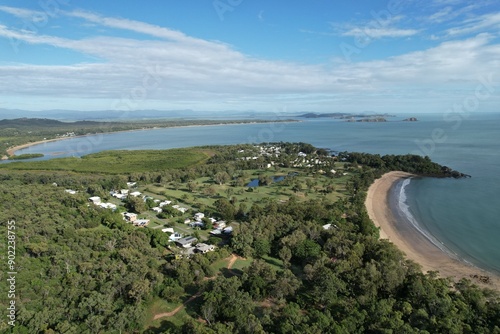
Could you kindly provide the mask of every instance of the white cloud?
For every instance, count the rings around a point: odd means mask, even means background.
[[[25,9],[6,6],[0,6],[0,11],[7,13],[20,18],[32,20],[30,19],[34,18],[38,18],[46,14],[44,12]]]
[[[462,26],[452,28],[447,30],[447,34],[450,36],[454,36],[475,33],[483,31],[487,31],[492,30],[497,33],[500,28],[500,12],[495,13],[490,13],[464,20]]]
[[[66,99],[88,100],[90,104],[108,102],[102,109],[110,108],[114,101],[135,96],[134,108],[166,108],[178,106],[193,108],[264,108],[271,105],[291,103],[298,108],[315,107],[330,108],[332,104],[341,103],[353,104],[357,100],[377,99],[382,95],[384,99],[417,98],[424,92],[460,86],[464,89],[476,86],[478,76],[498,72],[499,65],[500,46],[493,43],[493,35],[481,34],[465,40],[449,41],[432,48],[382,60],[357,63],[336,63],[321,65],[311,65],[254,58],[237,51],[230,46],[219,42],[198,39],[170,29],[125,19],[109,18],[86,12],[74,12],[61,14],[81,18],[86,23],[143,33],[158,38],[151,40],[99,36],[80,39],[71,39],[16,30],[0,25],[0,36],[30,44],[46,45],[75,51],[100,59],[92,63],[82,63],[69,66],[16,64],[0,65],[0,89],[3,97],[19,96],[53,98],[59,101]],[[410,36],[412,32],[384,27],[372,32],[373,38]]]
[[[453,8],[450,6],[446,6],[448,7],[445,7],[428,17],[428,21],[430,21],[434,23],[439,23],[447,21],[452,19],[456,17],[456,13],[453,12]]]
[[[390,15],[385,19],[375,18],[367,22],[356,25],[332,23],[333,28],[340,36],[362,37],[366,37],[375,39],[386,38],[399,38],[412,36],[418,34],[421,30],[413,29],[404,29],[394,26],[405,19],[405,17],[401,15]]]
[[[413,36],[419,33],[419,30],[413,29],[409,29],[387,28],[384,27],[380,28],[353,28],[341,34],[344,36],[363,37],[377,38],[375,39],[387,37],[393,38]]]

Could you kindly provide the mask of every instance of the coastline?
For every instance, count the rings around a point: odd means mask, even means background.
[[[8,149],[7,150],[7,158],[10,157],[14,156],[16,151],[27,148],[31,146],[42,144],[50,142],[56,141],[73,138],[84,137],[84,135],[80,136],[78,136],[68,137],[59,138],[47,139],[28,143],[12,147]]]
[[[143,128],[124,130],[105,132],[91,133],[83,135],[47,139],[23,144],[11,147],[5,151],[8,153],[0,159],[6,160],[10,157],[14,156],[17,151],[33,146],[44,144],[50,142],[58,141],[68,139],[80,138],[89,136],[100,135],[115,133],[121,133],[141,131],[159,129],[189,127],[219,126],[228,125],[239,125],[258,124],[277,123],[281,123],[302,122],[297,120],[271,121],[267,121],[264,120],[260,121],[239,122],[229,123],[202,124],[186,125],[177,125],[161,127]]]
[[[408,173],[398,171],[394,171],[385,174],[371,185],[368,190],[365,205],[369,216],[376,226],[380,228],[380,239],[387,239],[405,254],[408,259],[412,260],[420,265],[424,273],[431,271],[438,271],[441,278],[449,277],[456,281],[465,278],[482,287],[500,291],[500,277],[496,275],[458,260],[451,257],[436,246],[412,226],[406,226],[405,222],[397,219],[391,209],[389,202],[389,195],[392,188],[396,183],[403,179],[414,177],[415,175]],[[479,280],[479,276],[489,276],[489,283],[484,283]]]

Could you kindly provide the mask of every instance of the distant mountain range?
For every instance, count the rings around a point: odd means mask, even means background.
[[[34,127],[53,128],[57,128],[69,125],[83,127],[90,126],[94,126],[98,125],[103,124],[102,122],[88,121],[78,121],[69,123],[51,119],[41,118],[19,118],[15,119],[6,119],[0,120],[0,128],[15,128]]]
[[[159,119],[181,119],[186,120],[190,119],[219,120],[242,119],[263,119],[293,117],[290,113],[286,113],[262,112],[256,112],[251,110],[243,111],[228,110],[215,112],[211,111],[196,111],[188,109],[182,110],[138,110],[128,111],[112,110],[90,111],[66,110],[56,110],[30,111],[15,109],[0,109],[0,119],[10,119],[23,117],[36,118],[48,118],[60,120],[84,120],[107,121],[125,121],[136,120]]]

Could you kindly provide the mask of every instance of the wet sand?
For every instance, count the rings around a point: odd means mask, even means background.
[[[376,226],[380,228],[380,238],[389,240],[402,251],[406,254],[407,258],[412,260],[421,265],[423,272],[434,271],[439,272],[439,277],[451,277],[455,282],[462,278],[466,278],[471,280],[478,285],[500,291],[500,277],[458,260],[451,257],[436,246],[412,226],[410,226],[404,221],[397,219],[391,210],[388,199],[390,191],[394,184],[400,180],[414,176],[408,173],[395,171],[387,173],[377,180],[370,186],[365,203],[369,216]],[[484,283],[485,277],[488,277],[490,283]]]

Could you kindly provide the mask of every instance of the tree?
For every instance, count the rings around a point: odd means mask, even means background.
[[[294,190],[294,193],[300,192],[302,190],[302,186],[301,186],[300,182],[296,181],[296,183],[295,181],[292,187],[293,192]]]
[[[218,185],[222,185],[228,182],[231,178],[231,177],[227,172],[223,171],[219,172],[214,175],[214,181],[218,183],[220,184]]]
[[[190,192],[195,192],[198,187],[198,185],[194,182],[190,181],[189,183],[188,181],[187,187]]]
[[[259,184],[259,185],[264,186],[272,184],[273,180],[273,178],[271,176],[262,174],[258,176]]]
[[[277,277],[271,288],[272,295],[278,299],[285,298],[295,295],[296,291],[301,287],[301,281],[294,275],[292,271],[286,269],[279,275]]]
[[[254,253],[256,257],[261,258],[264,256],[269,254],[271,250],[271,246],[269,240],[261,238],[254,240],[253,246],[255,253]]]
[[[218,213],[221,215],[224,220],[228,220],[229,221],[234,220],[236,214],[236,210],[233,204],[226,199],[224,198],[219,198],[214,204],[215,207]]]
[[[314,241],[310,239],[307,239],[302,242],[298,244],[294,251],[294,256],[302,260],[305,260],[310,258],[314,258],[319,256],[321,252],[321,246]]]
[[[139,213],[146,211],[146,204],[141,198],[130,196],[129,195],[125,203],[125,207],[130,211],[134,212]]]
[[[207,186],[209,187],[205,188],[205,194],[209,196],[210,197],[214,196],[216,194],[216,190],[215,187],[211,186]]]
[[[128,293],[129,297],[133,299],[134,300],[136,304],[138,304],[143,300],[144,296],[148,295],[150,290],[150,284],[149,280],[145,279],[143,280],[137,280],[133,282],[130,289]]]
[[[283,262],[284,266],[287,267],[290,265],[290,261],[292,256],[292,253],[289,247],[285,246],[281,248],[279,252],[279,257]]]

